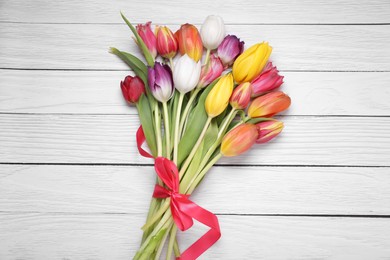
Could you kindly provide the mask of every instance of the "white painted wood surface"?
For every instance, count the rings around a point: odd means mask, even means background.
[[[3,0],[0,4],[0,259],[131,259],[139,243],[141,233],[139,227],[143,224],[154,181],[151,163],[136,154],[134,135],[138,122],[135,110],[124,103],[119,90],[119,81],[130,72],[127,67],[107,51],[110,45],[138,53],[118,13],[122,9],[134,23],[149,20],[176,28],[183,22],[201,23],[206,15],[214,12],[223,16],[228,25],[228,32],[237,34],[249,45],[257,41],[268,40],[274,48],[272,59],[285,76],[284,90],[293,98],[293,107],[281,116],[287,127],[279,139],[232,160],[223,160],[212,170],[193,197],[195,201],[219,215],[224,237],[200,259],[390,259],[390,104],[390,24],[390,1],[378,0],[361,3],[349,0],[333,1],[247,1],[243,3],[235,1],[118,1],[114,3],[100,0],[76,1],[35,1]],[[181,236],[183,248],[203,232],[204,228],[199,225]]]

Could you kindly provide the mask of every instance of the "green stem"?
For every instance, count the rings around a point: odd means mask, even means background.
[[[168,243],[167,254],[166,259],[169,260],[171,259],[173,249],[175,240],[176,239],[177,227],[178,226],[174,225],[173,226],[170,233],[171,235],[170,234],[170,239]]]
[[[164,125],[166,141],[166,156],[169,160],[170,158],[171,149],[170,144],[170,133],[169,116],[168,111],[167,104],[165,101],[163,104],[163,109]]]
[[[202,89],[200,88],[196,88],[191,94],[190,98],[183,112],[183,114],[180,123],[180,129],[184,130],[183,128],[190,109],[192,104],[200,90]]]
[[[166,212],[170,205],[170,199],[166,199],[164,203],[162,204],[160,208],[146,224],[141,228],[142,230],[146,230],[150,227]]]
[[[180,179],[182,178],[189,165],[193,158],[202,141],[211,122],[212,118],[210,117],[209,116],[200,135],[197,141],[187,158],[185,162],[181,168],[179,173]]]
[[[175,126],[175,132],[174,130],[175,135],[174,140],[174,152],[173,161],[177,166],[178,152],[178,148],[180,133],[179,125],[182,105],[184,97],[184,93],[181,93],[180,91],[178,105],[177,110]]]
[[[180,257],[181,254],[180,251],[177,239],[176,237],[175,241],[173,249],[174,249],[174,253],[176,258],[179,257]]]
[[[205,60],[204,65],[207,64],[208,64],[210,58],[210,54],[211,50],[209,49],[207,49]]]
[[[171,226],[170,226],[164,235],[164,236],[157,250],[156,255],[154,259],[157,260],[159,260],[160,256],[161,256],[162,250],[165,244],[165,242],[169,234],[168,230],[171,229]]]
[[[203,178],[207,172],[222,156],[222,154],[220,153],[214,157],[205,167],[196,177],[192,180],[187,188],[186,193],[187,194],[191,194],[198,185]]]
[[[159,116],[159,111],[158,102],[155,103],[154,116],[156,130],[156,134],[157,150],[157,156],[161,156],[162,154],[162,149],[161,132],[161,119]]]
[[[173,60],[174,59],[170,58],[169,57],[170,67],[173,73]]]
[[[158,205],[158,202],[156,198],[152,198],[150,205],[149,210],[146,221],[146,223],[148,223],[155,213],[156,209]],[[143,243],[149,234],[149,229],[145,229],[144,234],[143,232],[142,242],[140,243]]]

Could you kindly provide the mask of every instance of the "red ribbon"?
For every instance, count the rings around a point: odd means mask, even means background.
[[[146,140],[145,135],[142,126],[142,124],[138,129],[136,133],[136,137],[137,147],[140,154],[145,157],[149,158],[153,158],[153,156],[141,147]]]
[[[188,199],[189,195],[181,194],[179,192],[179,174],[176,165],[171,161],[163,157],[157,157],[155,161],[155,169],[158,175],[167,187],[166,188],[156,184],[153,197],[158,198],[170,198],[170,206],[174,222],[181,231],[184,231],[190,228],[193,224],[193,219],[197,220],[210,228],[211,229],[207,232],[178,257],[177,260],[193,260],[197,258],[215,243],[221,236],[219,224],[217,217],[213,214]]]

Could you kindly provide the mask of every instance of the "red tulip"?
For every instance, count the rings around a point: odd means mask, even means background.
[[[143,81],[137,76],[134,77],[130,76],[126,76],[126,78],[120,83],[121,87],[122,93],[126,101],[130,103],[137,103],[140,97],[144,92],[145,94],[145,87]]]
[[[287,109],[291,103],[291,98],[284,93],[280,91],[272,92],[265,95],[258,97],[253,101],[249,107],[248,112],[249,117],[253,118],[262,117],[270,117],[278,113]]]
[[[157,34],[157,50],[160,55],[165,58],[170,59],[174,57],[176,55],[178,48],[177,40],[175,38],[172,32],[168,27],[164,26],[162,27],[158,27],[156,31],[157,31],[156,36]]]
[[[276,67],[272,65],[272,62],[269,62],[260,75],[258,76],[251,82],[252,86],[252,96],[255,97],[277,88],[283,83],[283,79],[284,77],[279,75],[278,72],[279,72]]]
[[[266,121],[258,123],[256,125],[259,135],[256,141],[256,143],[265,143],[269,141],[275,137],[282,131],[283,127],[283,122],[275,120],[269,120],[271,121]]]

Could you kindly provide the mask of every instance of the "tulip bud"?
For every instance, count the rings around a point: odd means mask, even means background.
[[[229,100],[233,90],[234,85],[232,73],[229,73],[220,78],[213,88],[208,94],[205,101],[205,108],[207,113],[209,117],[213,118],[217,116],[223,112],[229,104]]]
[[[272,47],[267,44],[269,43],[262,43],[256,44],[251,47],[242,53],[236,60],[233,65],[233,72],[234,80],[239,83],[244,82],[248,82],[252,81],[255,77],[259,75],[262,70],[267,62],[270,55],[272,51]]]
[[[217,78],[221,75],[224,69],[220,59],[218,58],[213,55],[210,56],[210,61],[206,64],[202,66],[200,78],[198,85],[199,88],[202,88],[208,85]]]
[[[174,35],[177,41],[179,46],[179,50],[181,54],[182,55],[186,54],[197,62],[201,59],[203,50],[202,40],[201,40],[198,29],[193,25],[187,23],[187,24],[182,25],[181,27]]]
[[[151,91],[153,95],[157,100],[161,102],[165,102],[169,100],[172,96],[174,92],[174,88],[172,78],[171,68],[167,65],[163,65],[158,62],[155,62],[154,68],[148,67],[148,83]]]
[[[168,27],[164,26],[162,27],[157,27],[157,50],[159,54],[163,57],[168,59],[172,58],[176,55],[178,47],[178,46],[177,42],[172,32]]]
[[[123,82],[122,80],[120,84],[122,92],[122,93],[126,101],[130,103],[137,103],[140,97],[144,92],[145,94],[145,87],[143,81],[137,76],[134,77],[130,76],[126,76]]]
[[[243,109],[247,107],[251,99],[251,92],[252,94],[251,84],[247,82],[243,83],[242,83],[237,87],[235,88],[232,95],[230,99],[230,103],[233,108],[238,109]]]
[[[146,46],[150,52],[154,59],[157,55],[157,51],[156,47],[157,43],[156,44],[156,39],[155,35],[151,29],[151,22],[147,22],[146,24],[138,24],[136,27],[136,29],[139,35],[144,42]]]
[[[246,123],[247,124],[242,124],[234,128],[225,135],[222,141],[221,146],[221,152],[223,156],[230,157],[239,155],[245,152],[250,149],[255,142],[258,137],[258,132],[256,126],[252,124]]]
[[[256,141],[256,143],[265,143],[269,141],[275,137],[282,131],[283,127],[284,127],[283,122],[275,120],[269,120],[271,121],[266,121],[258,123],[256,125],[259,135]]]
[[[251,83],[252,89],[252,97],[255,97],[277,88],[283,83],[283,79],[284,77],[279,75],[276,66],[272,66],[272,62],[269,62],[261,74],[254,79]]]
[[[243,52],[244,46],[244,42],[242,41],[234,35],[227,35],[219,46],[217,51],[218,55],[222,62],[225,67],[226,68],[232,65],[236,58]]]
[[[225,26],[223,20],[220,16],[213,15],[209,15],[205,20],[201,28],[200,32],[203,44],[204,45],[206,49],[211,50],[216,49],[220,44],[224,38],[225,36]]]
[[[280,91],[274,91],[276,92],[271,92],[262,96],[257,97],[251,104],[249,107],[248,112],[249,117],[253,118],[262,117],[270,117],[278,113],[287,109],[291,103],[291,98],[284,93]]]
[[[186,93],[190,91],[196,87],[199,81],[201,70],[201,66],[200,62],[196,62],[186,54],[180,57],[176,63],[173,69],[173,78],[176,89],[181,93]]]

